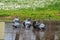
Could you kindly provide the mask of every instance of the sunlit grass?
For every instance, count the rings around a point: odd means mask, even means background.
[[[60,14],[60,11],[58,10],[39,10],[27,9],[22,9],[20,10],[0,10],[0,17],[4,17],[13,16],[17,16],[21,19],[19,20],[24,20],[29,17],[32,19],[41,20],[42,19],[43,20],[47,19],[56,20],[60,20],[60,16],[56,14]],[[7,20],[12,20],[14,18],[0,18],[0,20],[4,20],[2,19]]]

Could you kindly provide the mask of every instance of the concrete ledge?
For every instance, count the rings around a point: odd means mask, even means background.
[[[4,30],[5,24],[5,22],[0,22],[0,39],[3,40],[4,38],[4,32],[5,28]]]

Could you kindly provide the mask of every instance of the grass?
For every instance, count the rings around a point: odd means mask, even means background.
[[[14,17],[12,16],[17,16],[21,19],[19,20],[24,20],[29,17],[32,19],[43,20],[47,19],[56,20],[60,20],[60,16],[59,13],[60,15],[60,10],[52,10],[46,9],[48,10],[44,9],[46,10],[40,9],[37,8],[36,10],[30,9],[25,9],[13,10],[0,10],[0,15],[0,20],[12,20],[14,18],[4,18],[4,17],[9,17],[9,16]],[[2,19],[1,17],[3,17],[3,18]]]
[[[50,3],[52,4],[47,5],[46,4],[44,8],[39,8],[37,7],[34,11],[32,8],[24,9],[12,10],[0,10],[0,20],[3,21],[8,21],[13,19],[13,16],[17,16],[21,19],[19,20],[24,20],[29,17],[32,19],[41,20],[46,20],[44,19],[48,20],[46,19],[56,20],[60,20],[60,1],[58,0],[55,4],[54,2],[56,1],[52,2]],[[11,1],[9,0],[4,2],[7,4],[10,2],[19,4],[17,3],[21,3],[19,2],[16,0],[17,1],[13,0]],[[3,0],[0,1],[1,3],[2,1]],[[31,5],[33,5],[32,3]],[[11,19],[10,17],[11,15]],[[35,0],[33,0],[33,1],[34,1]],[[25,1],[24,0],[24,2],[25,2]],[[23,4],[24,4],[24,3],[23,2]],[[53,5],[53,3],[54,3],[54,4]],[[40,5],[39,4],[39,6],[40,6]],[[7,17],[8,17],[8,18],[7,19]]]

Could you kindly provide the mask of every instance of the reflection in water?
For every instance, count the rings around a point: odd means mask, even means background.
[[[19,40],[36,40],[36,34],[31,30],[34,28],[26,30],[23,28],[21,30],[20,28],[20,33]],[[5,27],[5,40],[15,40],[16,32],[16,31],[19,32],[17,30],[13,30],[11,25],[13,25],[11,23],[7,23]],[[40,32],[39,35],[40,35],[39,38],[42,37],[43,37],[44,32]],[[38,34],[38,33],[37,32],[37,34]]]

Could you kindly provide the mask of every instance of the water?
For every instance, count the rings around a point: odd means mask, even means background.
[[[5,28],[5,40],[15,40],[16,33],[18,29],[16,30],[17,29],[13,30],[12,25],[12,23],[6,23]],[[35,35],[32,31],[31,29],[27,30],[23,29],[20,29],[20,35],[19,40],[35,40]]]
[[[33,33],[32,28],[28,30],[26,30],[22,28],[20,30],[19,40],[36,40],[36,35]],[[13,30],[12,25],[12,23],[6,23],[5,28],[5,40],[15,40],[16,32],[17,31],[18,33],[18,30],[14,29],[16,30]],[[39,32],[39,36],[41,40],[44,38],[45,33],[43,32]],[[55,40],[59,39],[58,38],[57,33],[55,33]],[[22,24],[21,25],[22,27]],[[59,26],[60,28],[60,25]]]

